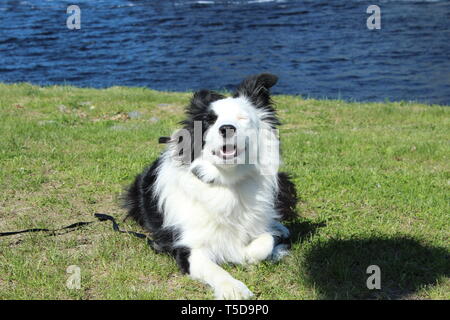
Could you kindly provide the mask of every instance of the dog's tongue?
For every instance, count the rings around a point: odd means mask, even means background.
[[[236,153],[236,149],[234,145],[224,145],[220,151],[221,156],[224,158],[230,158],[234,157]]]
[[[235,147],[232,145],[227,145],[223,146],[222,150],[222,154],[229,156],[230,155],[234,155],[235,151]]]

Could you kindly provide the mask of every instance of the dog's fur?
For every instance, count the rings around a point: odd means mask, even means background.
[[[174,256],[182,272],[213,287],[217,299],[239,299],[250,298],[253,294],[243,283],[235,279],[218,265],[227,262],[237,264],[256,263],[265,259],[280,259],[287,251],[289,243],[289,230],[279,222],[285,217],[294,214],[296,199],[295,188],[288,175],[278,172],[279,149],[268,152],[267,140],[279,142],[275,130],[279,124],[268,90],[278,81],[276,75],[262,74],[247,78],[241,83],[233,97],[227,97],[211,91],[203,90],[195,93],[186,111],[188,117],[181,123],[184,129],[193,139],[173,136],[165,151],[154,163],[135,179],[125,196],[129,216],[133,218],[153,236],[155,250],[169,253]],[[246,142],[239,144],[235,140],[265,130],[269,135],[267,139],[258,137],[253,144]],[[247,161],[251,151],[257,151],[255,164]],[[178,148],[182,141],[192,149],[188,152]],[[201,135],[194,130],[196,120],[201,122]],[[247,158],[245,163],[235,163],[239,154]],[[264,159],[274,160],[263,164]]]

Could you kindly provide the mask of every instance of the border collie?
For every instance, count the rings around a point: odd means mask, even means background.
[[[267,259],[278,260],[287,254],[290,245],[288,229],[280,223],[285,218],[295,214],[296,194],[294,185],[287,174],[279,172],[279,150],[277,128],[280,124],[268,90],[279,80],[276,76],[269,74],[260,74],[246,78],[231,98],[209,90],[195,92],[186,111],[186,119],[179,123],[184,127],[171,136],[166,149],[155,162],[137,177],[124,196],[128,214],[150,233],[153,239],[153,248],[158,252],[165,252],[174,256],[181,271],[211,286],[217,299],[248,299],[254,295],[243,283],[235,279],[219,265],[223,263],[250,264]]]

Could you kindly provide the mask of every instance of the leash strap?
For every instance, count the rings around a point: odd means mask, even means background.
[[[147,239],[147,243],[153,250],[158,251],[157,247],[154,242],[154,241],[149,238],[145,234],[132,231],[122,230],[120,228],[114,217],[110,215],[99,213],[95,213],[94,215],[100,222],[107,221],[111,221],[113,230],[117,232],[129,234],[141,239]],[[36,228],[30,229],[20,230],[22,231],[2,232],[0,233],[0,237],[8,236],[25,233],[34,232],[48,232],[52,233],[52,236],[55,236],[57,231],[69,229],[74,229],[79,228],[99,221],[90,221],[88,222],[78,222],[61,228],[55,229]]]
[[[133,235],[138,238],[147,240],[147,244],[154,250],[158,252],[159,252],[159,250],[155,243],[152,239],[148,238],[145,234],[132,231],[125,230],[121,230],[114,217],[111,216],[106,214],[96,213],[93,215],[100,221],[104,221],[108,220],[112,222],[112,226],[114,231]]]
[[[32,232],[50,232],[54,233],[61,230],[78,228],[95,222],[96,221],[92,221],[90,222],[78,222],[62,228],[56,229],[50,230],[52,229],[38,228],[29,229],[18,231],[8,232],[4,232],[0,233],[0,237],[7,236],[9,236],[17,234]]]

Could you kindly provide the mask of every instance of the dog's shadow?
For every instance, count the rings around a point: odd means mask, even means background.
[[[295,221],[289,221],[285,222],[286,226],[289,230],[291,239],[291,243],[292,245],[301,243],[305,241],[309,238],[313,236],[319,229],[326,226],[326,222],[314,222],[307,220],[303,220],[299,221],[297,220]]]
[[[306,275],[309,285],[315,288],[322,299],[413,299],[420,298],[419,290],[437,284],[445,278],[450,276],[450,252],[444,248],[425,245],[414,239],[406,237],[371,237],[366,238],[343,240],[332,239],[316,242],[306,251],[300,271]],[[373,271],[368,272],[367,268],[373,265],[378,266],[380,271],[380,289],[369,289],[367,285],[368,278],[374,275]]]
[[[291,245],[303,244],[299,275],[305,278],[307,284],[317,292],[322,299],[413,299],[420,298],[430,287],[443,281],[450,276],[450,251],[443,247],[433,246],[413,238],[405,236],[377,236],[346,239],[324,239],[309,241],[321,228],[326,226],[326,222],[316,222],[299,218],[285,222],[291,233]],[[380,288],[369,289],[368,285],[375,276],[373,270],[368,270],[369,265],[379,267]]]

